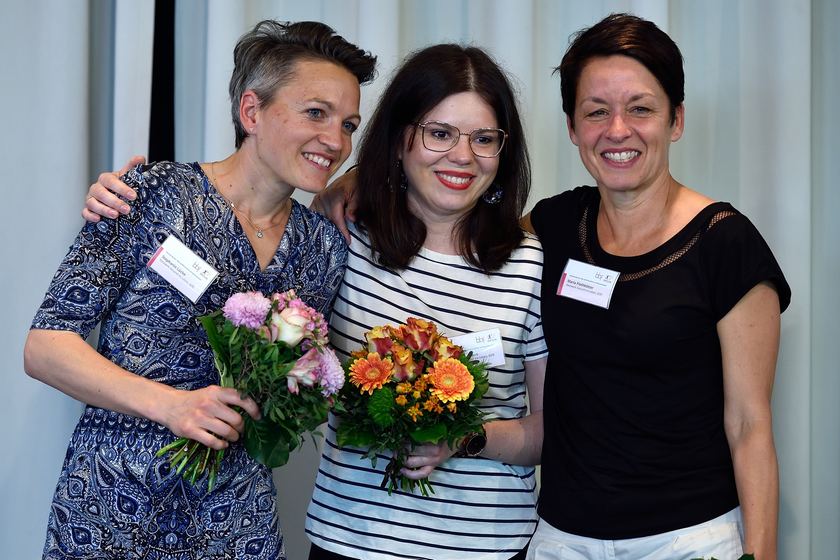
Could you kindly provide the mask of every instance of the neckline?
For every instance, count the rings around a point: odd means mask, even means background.
[[[581,240],[591,255],[594,262],[621,271],[649,268],[655,266],[686,247],[714,215],[722,211],[733,211],[734,209],[728,202],[714,201],[703,208],[682,228],[659,246],[643,254],[630,256],[622,256],[609,253],[602,248],[597,233],[597,220],[600,207],[600,193],[593,188],[595,195],[585,209],[586,214],[581,221],[580,228],[585,228],[586,238]]]
[[[457,255],[442,253],[421,246],[418,252],[417,256],[422,256],[431,260],[453,264],[463,264],[467,262],[460,254],[455,254]]]
[[[205,191],[205,196],[213,197],[221,207],[225,208],[225,213],[229,214],[231,220],[240,231],[234,231],[237,235],[240,244],[244,243],[250,253],[250,257],[258,273],[264,274],[277,264],[278,258],[284,246],[291,246],[292,242],[291,236],[294,230],[292,226],[299,211],[299,203],[290,196],[291,206],[288,218],[281,237],[271,259],[265,268],[261,267],[256,252],[237,215],[228,203],[227,199],[221,194],[204,171],[200,162],[194,162],[193,167],[201,176]]]

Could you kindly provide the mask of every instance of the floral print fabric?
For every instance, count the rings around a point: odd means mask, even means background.
[[[237,219],[197,165],[166,162],[133,169],[124,180],[137,189],[138,197],[129,216],[86,224],[63,260],[33,321],[32,328],[72,331],[85,338],[101,320],[98,352],[133,373],[182,389],[193,390],[218,382],[213,356],[196,318],[220,308],[232,293],[253,290],[270,293],[294,289],[307,304],[328,315],[343,273],[347,251],[343,238],[330,222],[293,201],[290,219],[272,262],[263,271]],[[240,558],[261,560],[283,558],[283,544],[275,509],[275,491],[270,470],[252,460],[241,446],[233,443],[227,452],[213,491],[208,493],[206,481],[186,482],[154,454],[176,437],[166,428],[151,421],[88,405],[72,436],[50,510],[44,559],[103,558],[171,560]],[[145,265],[165,239],[172,234],[221,273],[195,304]]]

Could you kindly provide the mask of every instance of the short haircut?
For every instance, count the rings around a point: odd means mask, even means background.
[[[511,253],[522,242],[523,234],[518,221],[526,204],[530,187],[530,164],[514,92],[504,71],[481,48],[451,44],[439,44],[411,53],[397,71],[381,98],[360,145],[357,196],[357,222],[368,234],[379,263],[393,269],[404,269],[423,246],[427,227],[409,209],[405,190],[400,187],[402,171],[398,155],[408,131],[413,129],[413,149],[424,149],[415,124],[447,97],[464,92],[475,92],[493,109],[499,126],[509,134],[499,158],[499,167],[494,181],[502,190],[501,202],[489,204],[480,199],[456,226],[457,245],[461,254],[468,262],[485,271],[496,270],[505,264]]]
[[[238,149],[248,135],[239,119],[239,106],[242,95],[247,90],[254,91],[261,106],[270,104],[276,91],[293,75],[297,62],[303,60],[321,60],[334,63],[348,70],[358,81],[360,85],[374,79],[376,57],[352,44],[337,34],[331,27],[319,22],[284,23],[272,20],[263,20],[240,38],[234,50],[234,67],[229,86],[232,116]]]
[[[678,47],[672,39],[652,22],[627,13],[617,13],[608,16],[589,28],[582,29],[575,34],[560,64],[555,70],[561,77],[562,108],[573,124],[578,83],[583,69],[592,58],[619,55],[627,56],[636,60],[648,69],[658,81],[669,99],[671,121],[673,125],[676,115],[676,108],[684,101],[684,81],[683,58]]]

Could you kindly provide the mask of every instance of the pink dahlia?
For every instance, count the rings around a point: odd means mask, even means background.
[[[226,302],[223,309],[223,316],[236,326],[244,326],[250,329],[255,330],[259,329],[264,323],[271,306],[271,300],[265,297],[259,292],[255,292],[234,293]]]

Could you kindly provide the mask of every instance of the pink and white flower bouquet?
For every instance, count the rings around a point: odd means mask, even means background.
[[[237,293],[229,297],[222,310],[198,318],[207,333],[219,373],[221,386],[234,388],[257,401],[263,416],[258,422],[245,414],[244,447],[254,459],[271,468],[283,465],[288,461],[290,452],[302,443],[306,431],[317,435],[316,428],[325,421],[335,395],[344,384],[344,372],[334,352],[327,345],[327,325],[322,314],[309,307],[291,290],[266,297],[258,292]],[[193,482],[208,472],[208,488],[212,488],[225,451],[215,451],[193,440],[180,438],[158,452],[158,457],[170,453],[169,462],[177,472]]]

